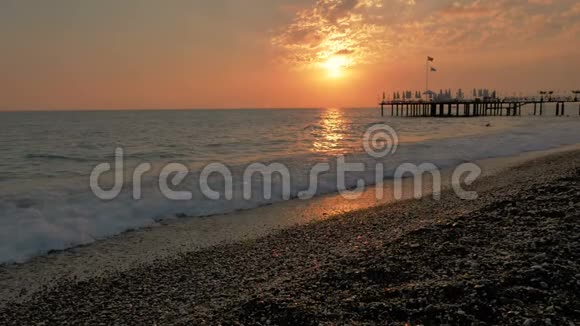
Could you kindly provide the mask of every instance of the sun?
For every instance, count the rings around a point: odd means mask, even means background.
[[[330,77],[334,78],[338,78],[342,76],[344,72],[344,69],[348,68],[350,64],[350,60],[345,56],[339,55],[341,56],[333,56],[327,59],[322,65],[322,66],[327,72]]]

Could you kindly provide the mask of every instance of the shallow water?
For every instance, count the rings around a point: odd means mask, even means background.
[[[256,182],[251,185],[255,195],[249,201],[242,198],[243,181],[241,175],[248,164],[256,162],[281,162],[291,171],[291,190],[293,197],[308,187],[308,173],[312,165],[323,162],[333,162],[338,154],[347,154],[347,161],[366,163],[367,168],[364,172],[348,175],[347,186],[354,186],[358,178],[364,178],[368,185],[373,183],[376,163],[385,163],[384,177],[390,177],[397,166],[403,162],[431,162],[442,168],[461,162],[514,155],[522,152],[547,149],[577,143],[580,138],[580,119],[547,117],[442,119],[415,119],[379,118],[377,110],[357,110],[324,109],[318,110],[131,111],[109,112],[54,112],[0,113],[0,244],[0,262],[17,261],[54,249],[61,249],[84,243],[180,215],[205,216],[260,206],[281,200],[280,185],[273,184],[273,197],[267,200],[260,196],[261,186]],[[145,175],[143,198],[137,202],[131,198],[129,182],[120,196],[113,201],[103,201],[94,196],[89,188],[89,175],[94,166],[103,162],[112,162],[116,147],[124,148],[126,163],[125,178],[129,181],[132,169],[140,163],[147,162],[153,165],[153,171]],[[230,167],[234,177],[233,200],[208,200],[193,186],[203,165],[219,161]],[[400,143],[397,153],[380,159],[370,158],[362,149],[362,135],[368,127],[385,121],[399,133]],[[187,166],[191,173],[181,186],[193,192],[193,199],[179,202],[167,200],[159,192],[156,172],[168,162],[179,162]],[[321,175],[317,195],[337,191],[335,170]],[[224,188],[221,178],[210,178],[210,185],[218,190]]]

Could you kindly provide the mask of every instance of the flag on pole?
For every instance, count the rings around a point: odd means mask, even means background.
[[[434,58],[429,56],[427,58],[428,61],[433,62],[434,60]]]
[[[437,72],[437,69],[433,67],[431,67],[431,72]]]

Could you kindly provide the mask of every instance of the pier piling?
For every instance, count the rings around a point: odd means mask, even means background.
[[[561,105],[561,116],[564,116],[565,114],[565,102],[562,102]]]

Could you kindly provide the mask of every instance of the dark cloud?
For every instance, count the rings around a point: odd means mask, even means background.
[[[344,49],[340,50],[336,52],[335,51],[335,55],[348,55],[353,54],[357,51],[353,50],[347,49]]]

